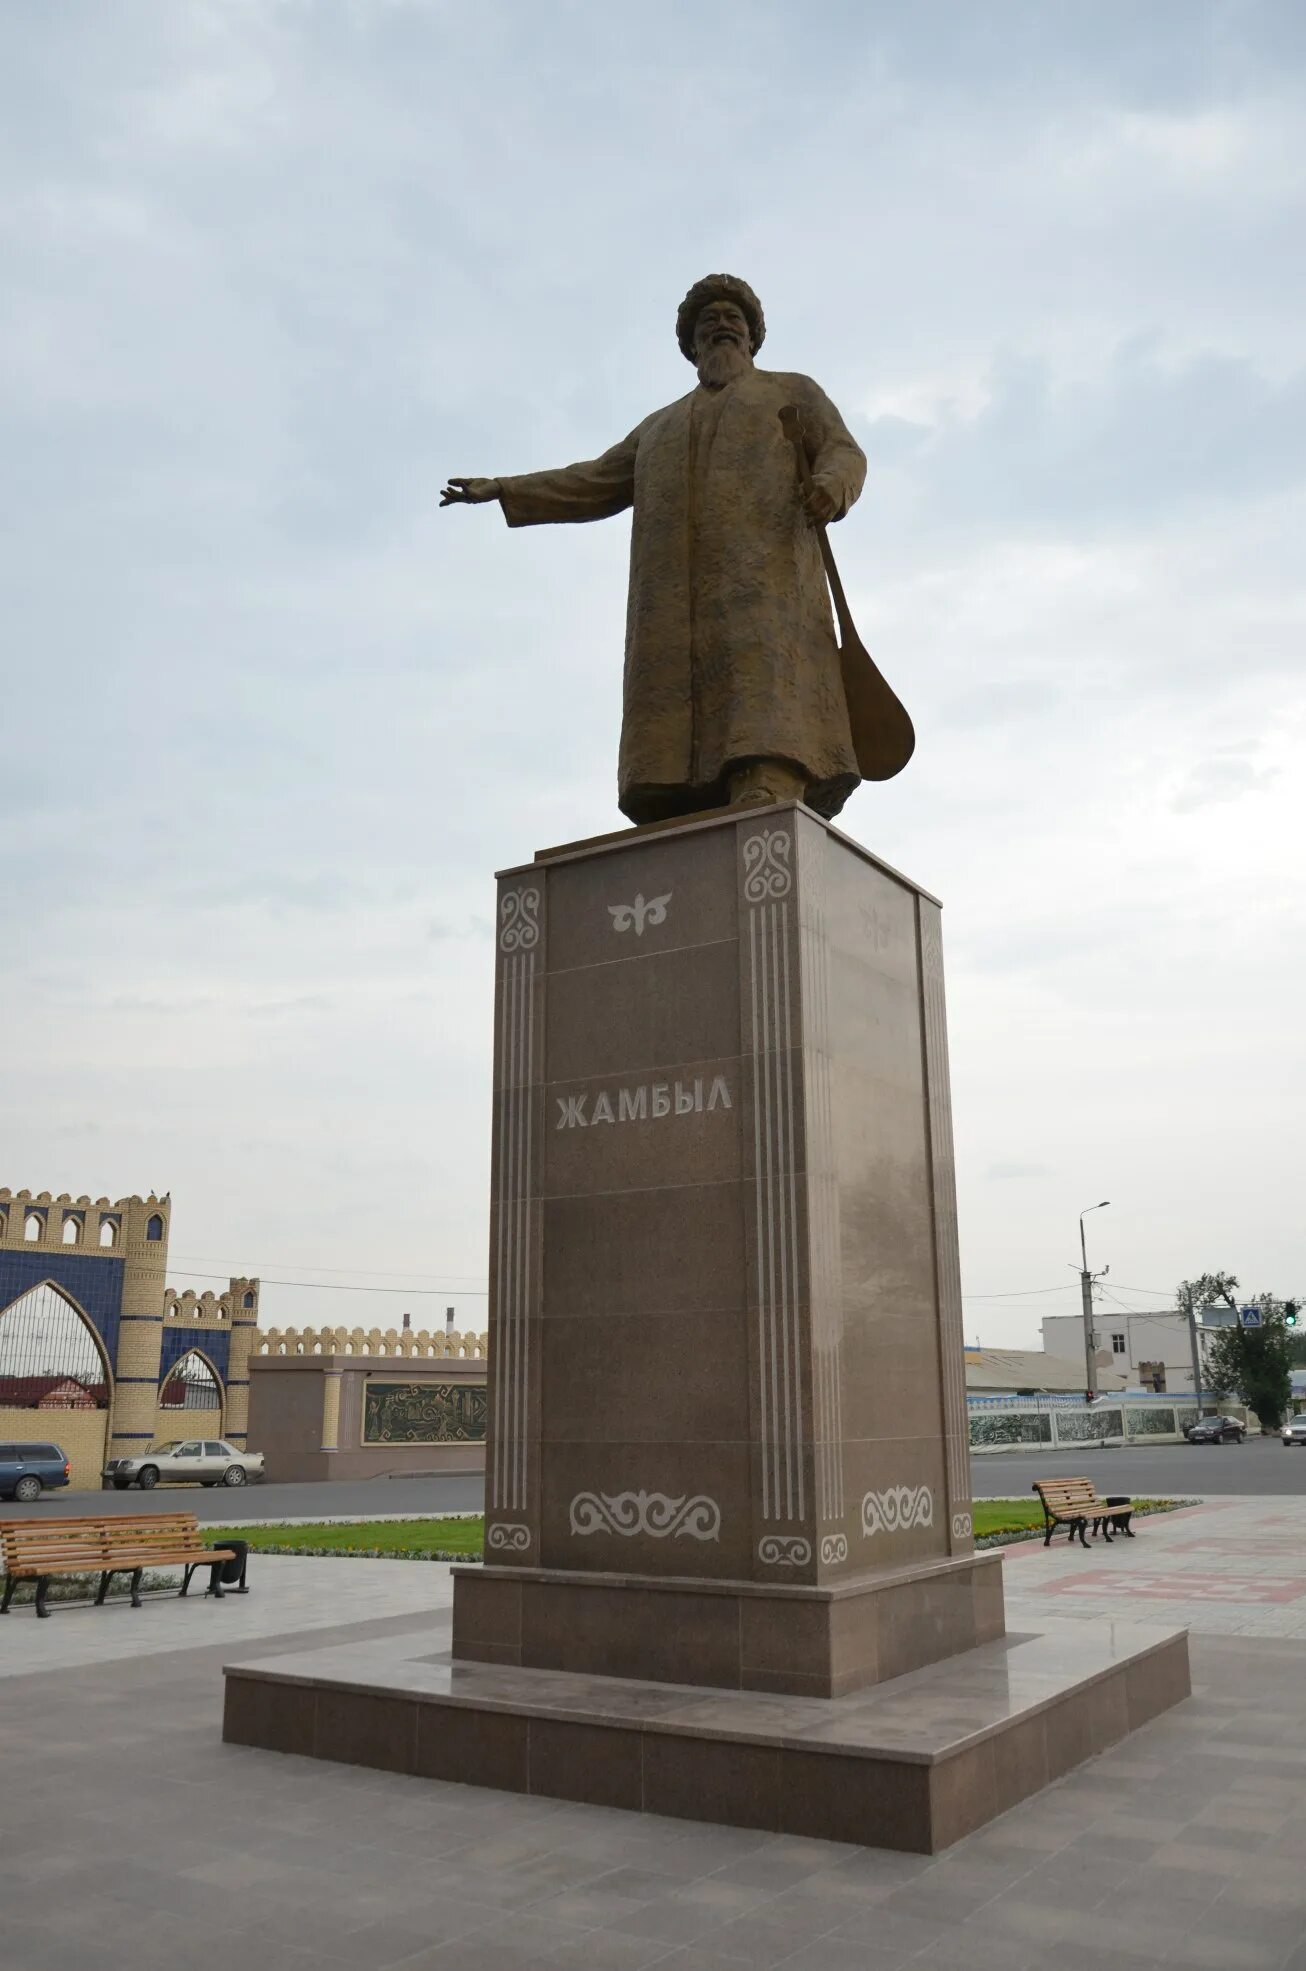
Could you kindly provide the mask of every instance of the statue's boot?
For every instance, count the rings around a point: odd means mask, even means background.
[[[788,800],[804,800],[808,779],[804,771],[788,760],[774,759],[757,759],[746,763],[731,772],[728,783],[730,806],[765,805]]]

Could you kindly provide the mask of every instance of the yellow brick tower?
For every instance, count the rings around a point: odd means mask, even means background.
[[[246,1278],[232,1278],[229,1286],[230,1315],[230,1338],[226,1394],[225,1430],[227,1439],[240,1448],[246,1448],[249,1400],[249,1362],[258,1340],[259,1280]]]
[[[124,1261],[110,1456],[131,1455],[154,1440],[164,1309],[165,1280],[170,1222],[171,1195],[121,1200],[118,1242]]]

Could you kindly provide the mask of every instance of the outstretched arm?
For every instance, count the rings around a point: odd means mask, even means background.
[[[611,517],[633,504],[634,472],[639,433],[637,429],[596,459],[560,468],[499,479],[452,479],[442,494],[441,505],[499,499],[509,526],[588,521]]]

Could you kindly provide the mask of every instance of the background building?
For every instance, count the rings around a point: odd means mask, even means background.
[[[967,1394],[976,1396],[1005,1395],[1018,1396],[1053,1395],[1084,1396],[1085,1368],[1082,1351],[1078,1359],[1067,1353],[968,1347],[965,1352]],[[1103,1394],[1124,1390],[1125,1376],[1104,1366],[1099,1370],[1099,1388]]]
[[[259,1280],[233,1277],[225,1293],[177,1291],[165,1285],[171,1202],[169,1194],[111,1200],[0,1189],[0,1441],[56,1441],[69,1457],[75,1488],[98,1488],[105,1457],[135,1453],[157,1441],[198,1436],[263,1450],[268,1478],[374,1477],[393,1472],[483,1469],[487,1395],[485,1335],[331,1328],[259,1330]],[[251,1426],[251,1368],[256,1369],[256,1415]]]
[[[259,1282],[235,1277],[224,1295],[177,1293],[165,1285],[171,1201],[167,1194],[117,1200],[0,1188],[0,1440],[56,1440],[70,1457],[74,1487],[98,1487],[105,1457],[132,1454],[162,1438],[197,1435],[246,1445],[250,1355],[257,1330]]]
[[[1095,1311],[1096,1358],[1100,1371],[1113,1371],[1124,1375],[1128,1389],[1147,1389],[1159,1394],[1195,1393],[1188,1316],[1175,1310],[1160,1312],[1109,1312],[1099,1304]],[[1080,1315],[1043,1317],[1042,1337],[1048,1353],[1079,1358],[1081,1383],[1083,1376],[1084,1327]],[[1206,1350],[1218,1330],[1237,1319],[1232,1309],[1203,1309],[1197,1325],[1199,1347],[1204,1368]]]

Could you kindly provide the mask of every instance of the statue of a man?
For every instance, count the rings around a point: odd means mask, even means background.
[[[759,370],[753,362],[766,332],[762,307],[747,282],[715,274],[693,285],[679,309],[675,330],[682,353],[698,368],[698,388],[645,419],[624,439],[593,461],[501,479],[451,478],[441,504],[499,500],[509,526],[599,520],[633,507],[619,784],[619,807],[638,824],[720,806],[798,798],[828,817],[837,813],[861,778],[815,524],[839,520],[860,495],[867,463],[837,410],[813,380],[800,374]],[[805,494],[778,413],[789,404],[799,409],[812,471]]]

